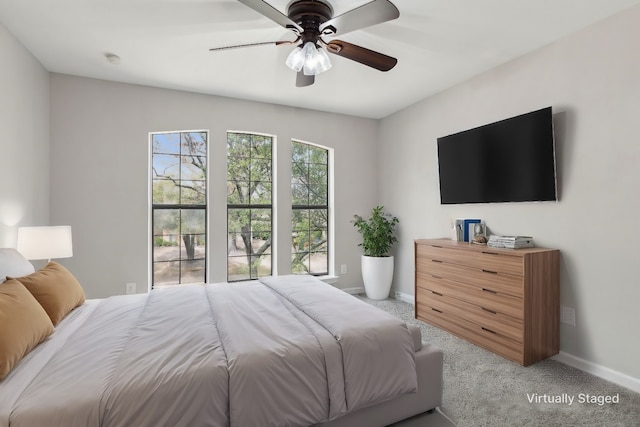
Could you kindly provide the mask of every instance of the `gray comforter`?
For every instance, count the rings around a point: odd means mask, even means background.
[[[416,390],[413,340],[405,325],[393,317],[311,277],[284,276],[266,279],[259,283],[194,285],[156,291],[142,295],[114,297],[91,301],[73,312],[59,324],[54,334],[25,358],[0,384],[0,426],[240,426],[305,426],[335,418],[345,413]]]

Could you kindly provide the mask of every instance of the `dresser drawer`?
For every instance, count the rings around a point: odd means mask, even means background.
[[[450,297],[434,291],[419,289],[417,297],[417,302],[437,310],[443,313],[463,319],[478,326],[482,329],[491,332],[496,333],[509,338],[517,342],[522,342],[523,338],[523,325],[522,321],[516,319],[494,311]]]
[[[416,284],[418,288],[429,290],[479,306],[511,317],[517,320],[523,321],[523,314],[524,306],[522,298],[500,292],[493,291],[473,284],[461,283],[428,274],[418,273],[416,277]]]
[[[496,272],[492,272],[474,267],[462,266],[421,258],[416,261],[416,271],[429,274],[438,277],[461,283],[473,284],[477,287],[492,292],[502,293],[521,298],[524,296],[524,278],[520,276]]]
[[[503,251],[498,251],[491,248],[482,248],[472,249],[439,247],[430,245],[418,245],[416,255],[418,259],[422,258],[459,265],[473,267],[492,272],[504,273],[521,276],[524,276],[524,265],[522,256]]]
[[[517,363],[523,364],[523,343],[515,341],[497,333],[484,329],[477,325],[460,318],[445,313],[427,306],[418,308],[417,318],[449,332],[459,337],[513,361]]]

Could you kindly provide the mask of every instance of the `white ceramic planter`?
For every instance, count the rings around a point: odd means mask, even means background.
[[[379,300],[388,298],[392,282],[394,267],[394,256],[382,257],[371,257],[362,255],[361,260],[361,270],[366,294],[368,298]]]

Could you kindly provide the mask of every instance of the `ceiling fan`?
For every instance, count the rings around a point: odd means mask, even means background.
[[[325,50],[331,53],[382,71],[388,71],[396,65],[398,59],[343,41],[334,39],[327,42],[322,37],[333,37],[398,18],[399,12],[395,5],[388,0],[374,0],[333,18],[333,9],[327,0],[295,0],[289,3],[286,16],[264,0],[237,0],[297,35],[294,41],[272,41],[213,48],[209,51],[214,51],[262,45],[298,45],[288,57],[286,62],[289,67],[297,72],[296,86],[301,87],[313,85],[316,75],[329,69],[332,65]]]

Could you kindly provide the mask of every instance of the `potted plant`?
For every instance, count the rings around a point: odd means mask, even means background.
[[[387,254],[397,240],[395,236],[395,228],[399,221],[397,217],[383,211],[384,206],[378,206],[372,209],[370,217],[366,220],[358,215],[354,215],[353,223],[362,237],[362,242],[358,246],[363,247],[364,252],[361,258],[361,267],[366,296],[372,299],[380,300],[388,298],[392,282],[394,267],[394,257]]]

